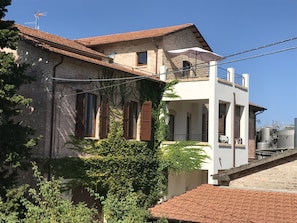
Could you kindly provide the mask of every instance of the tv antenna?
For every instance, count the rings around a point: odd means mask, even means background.
[[[35,29],[38,30],[39,30],[39,21],[40,17],[46,16],[46,12],[36,12],[35,14],[34,12],[35,21],[33,22],[27,22],[24,24],[35,24]]]

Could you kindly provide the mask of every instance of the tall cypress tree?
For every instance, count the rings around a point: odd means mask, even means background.
[[[23,167],[25,162],[30,156],[30,151],[36,142],[33,138],[34,130],[30,127],[25,125],[18,117],[22,110],[21,108],[28,104],[31,100],[17,93],[21,86],[31,82],[31,78],[25,74],[26,65],[16,64],[13,53],[8,53],[6,49],[16,50],[19,37],[17,28],[14,25],[14,21],[5,21],[4,17],[7,11],[6,7],[11,4],[11,0],[1,0],[0,3],[0,195],[3,195],[5,189],[9,188],[15,184],[18,170]]]

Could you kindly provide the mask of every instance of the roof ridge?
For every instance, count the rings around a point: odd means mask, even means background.
[[[99,36],[89,37],[77,39],[75,41],[79,42],[84,45],[88,47],[92,47],[96,46],[116,43],[121,42],[133,41],[138,40],[153,38],[158,38],[177,32],[182,31],[186,29],[191,29],[191,30],[204,49],[211,51],[212,51],[210,47],[197,28],[194,23],[185,23],[187,24],[157,28],[150,29],[144,30],[134,31],[121,33],[111,34]]]
[[[99,35],[91,37],[88,37],[76,39],[78,41],[86,39],[90,39],[104,37],[119,35],[129,34],[136,33],[144,32],[148,32],[156,30],[166,29],[182,27],[185,28],[195,25],[192,23],[184,23],[186,24],[182,24],[173,26],[161,27],[146,29],[137,30],[125,32],[118,33],[114,33],[103,35]]]

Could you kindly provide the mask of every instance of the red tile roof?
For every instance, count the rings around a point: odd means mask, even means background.
[[[151,213],[154,218],[158,218],[165,217],[169,220],[173,220],[182,222],[203,223],[268,223],[297,223],[297,193],[275,192],[269,191],[249,190],[215,186],[205,184],[194,189],[179,196],[177,196],[150,209]]]
[[[34,29],[23,26],[17,24],[15,25],[19,30],[19,35],[21,40],[26,41],[33,44],[37,47],[62,55],[77,59],[91,63],[106,67],[134,75],[147,77],[156,80],[161,81],[154,76],[149,75],[145,73],[115,64],[108,62],[111,60],[105,55],[97,51],[91,49],[75,41],[64,38],[51,34]]]
[[[17,24],[16,27],[19,29],[20,33],[20,37],[29,40],[36,42],[39,46],[43,46],[46,48],[51,47],[51,49],[53,48],[57,48],[84,55],[84,56],[88,56],[95,59],[104,59],[104,57],[107,61],[108,57],[107,56],[101,53],[86,47],[81,44],[80,44],[75,41],[64,38],[51,34],[41,31],[23,26]]]
[[[182,25],[173,26],[162,28],[158,28],[146,30],[130,32],[125,33],[115,34],[85,38],[79,39],[77,41],[85,45],[90,47],[98,45],[110,44],[118,42],[137,40],[143,39],[160,37],[186,29],[191,29],[192,31],[196,36],[198,40],[202,45],[204,49],[209,50],[211,50],[209,46],[198,30],[194,24],[184,24]]]

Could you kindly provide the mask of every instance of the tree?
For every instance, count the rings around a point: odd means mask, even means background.
[[[57,179],[53,178],[49,181],[43,178],[36,165],[33,164],[34,177],[36,178],[37,184],[34,188],[27,185],[23,185],[17,188],[8,190],[6,197],[8,197],[4,203],[0,198],[0,222],[8,222],[41,223],[87,223],[98,222],[96,219],[96,210],[92,208],[88,208],[84,203],[75,204],[68,200],[63,199],[61,191],[63,185],[61,179]]]
[[[6,7],[11,4],[11,0],[1,0],[0,5],[0,87],[0,194],[4,195],[5,188],[9,188],[15,183],[17,175],[17,170],[23,167],[24,161],[30,157],[30,151],[36,143],[36,139],[33,138],[34,131],[31,127],[27,126],[21,121],[17,121],[17,117],[22,111],[21,107],[29,104],[31,100],[17,93],[22,85],[30,83],[33,79],[26,75],[25,74],[26,65],[17,64],[13,54],[4,49],[14,50],[17,48],[18,38],[19,38],[17,29],[14,25],[14,21],[6,21],[3,19],[7,11]]]

